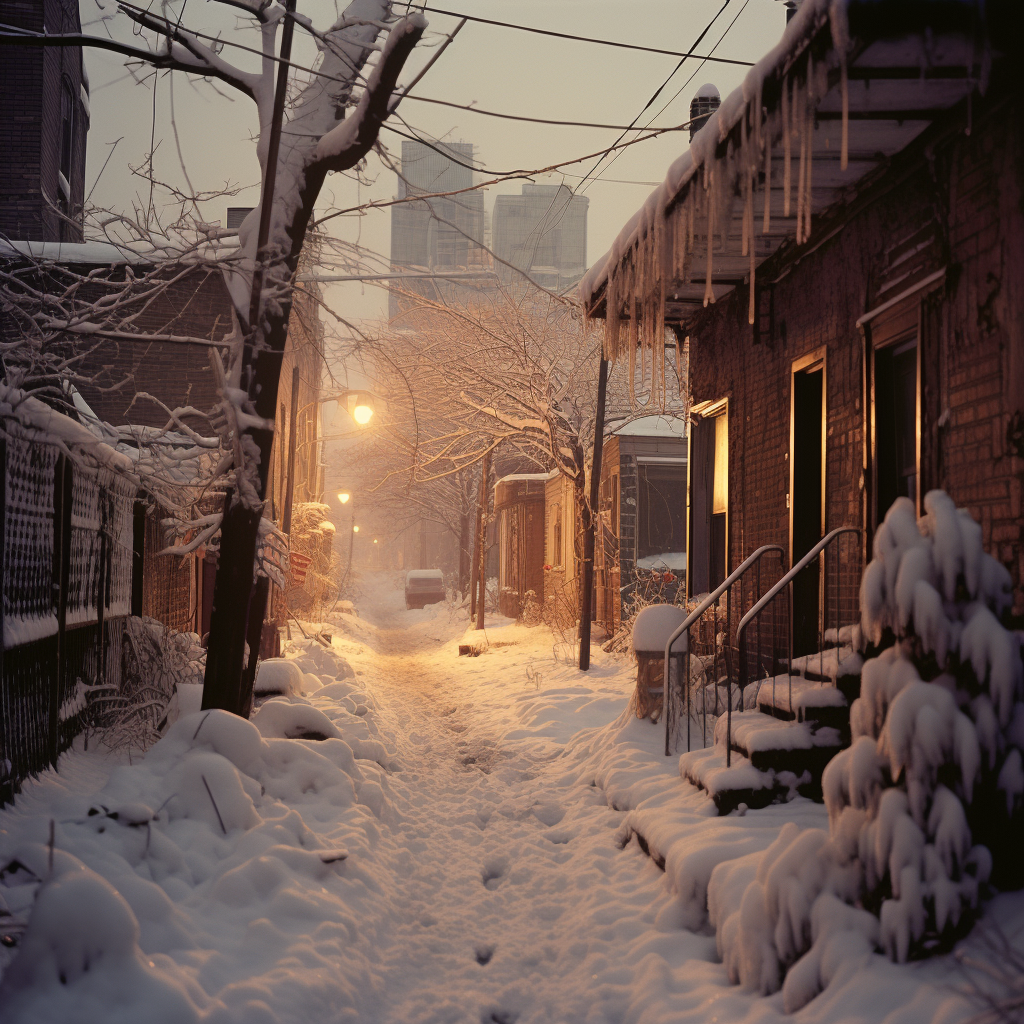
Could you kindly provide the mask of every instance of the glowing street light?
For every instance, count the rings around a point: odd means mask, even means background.
[[[357,533],[360,531],[360,527],[357,525],[353,525],[352,529],[353,533]]]
[[[338,493],[338,499],[342,505],[346,504],[351,498],[351,493],[344,491]]]
[[[347,410],[351,418],[360,426],[366,426],[372,418],[375,412],[373,398],[368,392],[352,390],[344,393],[340,397],[344,398]]]

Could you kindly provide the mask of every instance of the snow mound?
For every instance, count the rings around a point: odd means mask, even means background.
[[[270,738],[314,739],[341,738],[341,734],[331,720],[321,711],[306,703],[293,703],[278,699],[273,699],[264,704],[253,716],[251,720],[263,737]]]
[[[632,638],[634,651],[645,653],[663,653],[671,635],[683,622],[687,614],[685,609],[673,605],[657,604],[646,607],[638,613],[633,626]],[[682,646],[681,637],[677,645]]]
[[[303,670],[295,659],[279,658],[268,658],[259,663],[253,691],[258,694],[272,694],[295,695],[303,693],[304,680]]]

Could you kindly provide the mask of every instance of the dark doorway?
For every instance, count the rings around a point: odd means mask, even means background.
[[[917,504],[917,343],[915,338],[875,351],[875,441],[877,506],[875,524],[881,523],[895,499],[904,495]]]
[[[793,374],[792,492],[791,497],[792,548],[792,564],[796,564],[822,537],[823,481],[823,366],[819,363],[810,369]],[[793,633],[794,655],[798,656],[810,653],[818,648],[820,564],[816,558],[793,580]]]

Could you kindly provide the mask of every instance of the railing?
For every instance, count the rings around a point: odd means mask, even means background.
[[[671,756],[675,723],[672,705],[672,689],[670,685],[670,669],[673,644],[685,634],[684,650],[673,652],[682,658],[682,675],[687,717],[687,750],[691,749],[691,682],[690,663],[691,649],[690,630],[709,609],[713,609],[712,656],[712,678],[716,688],[716,710],[717,703],[718,659],[719,655],[717,603],[724,592],[726,596],[725,642],[722,655],[726,662],[726,671],[730,678],[726,648],[731,635],[732,607],[731,587],[739,580],[741,587],[740,602],[742,607],[742,578],[752,568],[756,568],[755,593],[760,595],[761,579],[761,558],[769,552],[778,552],[781,562],[786,554],[780,545],[762,545],[750,555],[712,592],[706,596],[671,635],[665,647],[664,668],[665,732],[665,756]],[[707,705],[706,692],[702,691],[704,698],[702,703],[703,717],[704,745],[707,741]]]
[[[749,663],[747,645],[747,627],[756,619],[758,624],[757,659],[757,673],[759,677],[770,676],[774,688],[779,666],[773,621],[772,664],[770,672],[764,670],[760,637],[760,615],[783,590],[787,591],[788,601],[787,658],[785,662],[789,686],[788,709],[793,714],[792,688],[795,630],[793,582],[816,560],[820,560],[820,575],[817,581],[818,609],[815,645],[819,660],[819,676],[824,680],[832,670],[831,659],[827,672],[825,644],[832,638],[835,642],[835,668],[837,673],[842,647],[842,619],[851,618],[856,607],[856,596],[844,592],[844,572],[837,543],[835,550],[837,566],[831,577],[833,586],[830,596],[830,575],[828,571],[828,549],[843,535],[856,534],[858,538],[857,554],[852,565],[846,567],[846,574],[852,579],[859,579],[859,528],[848,526],[834,529],[818,542],[742,616],[737,629],[737,638],[740,700],[742,701],[749,678]],[[727,722],[727,766],[731,764],[732,675],[729,679]],[[834,633],[827,626],[830,610],[835,615]]]

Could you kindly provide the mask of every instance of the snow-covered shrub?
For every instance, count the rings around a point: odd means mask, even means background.
[[[981,528],[941,490],[925,495],[925,515],[918,519],[908,498],[897,499],[874,537],[873,557],[862,576],[860,629],[865,658],[860,694],[851,707],[852,745],[829,762],[822,779],[830,833],[788,826],[758,862],[755,874],[731,900],[720,892],[730,879],[716,869],[709,885],[709,902],[722,956],[734,980],[768,994],[781,987],[787,1012],[803,1006],[838,974],[877,948],[899,962],[947,947],[972,924],[982,888],[990,880],[1003,888],[1024,884],[1024,860],[1019,856],[1024,829],[1024,669],[1019,638],[1001,623],[1012,603],[1012,580],[1006,569],[981,549]]]
[[[157,740],[164,725],[175,716],[169,710],[178,711],[176,698],[185,691],[202,687],[206,653],[197,634],[174,631],[153,618],[132,616],[125,620],[122,654],[124,673],[120,687],[102,683],[87,687],[79,681],[78,692],[87,707],[88,735],[98,735],[100,741],[112,749],[144,750]]]

